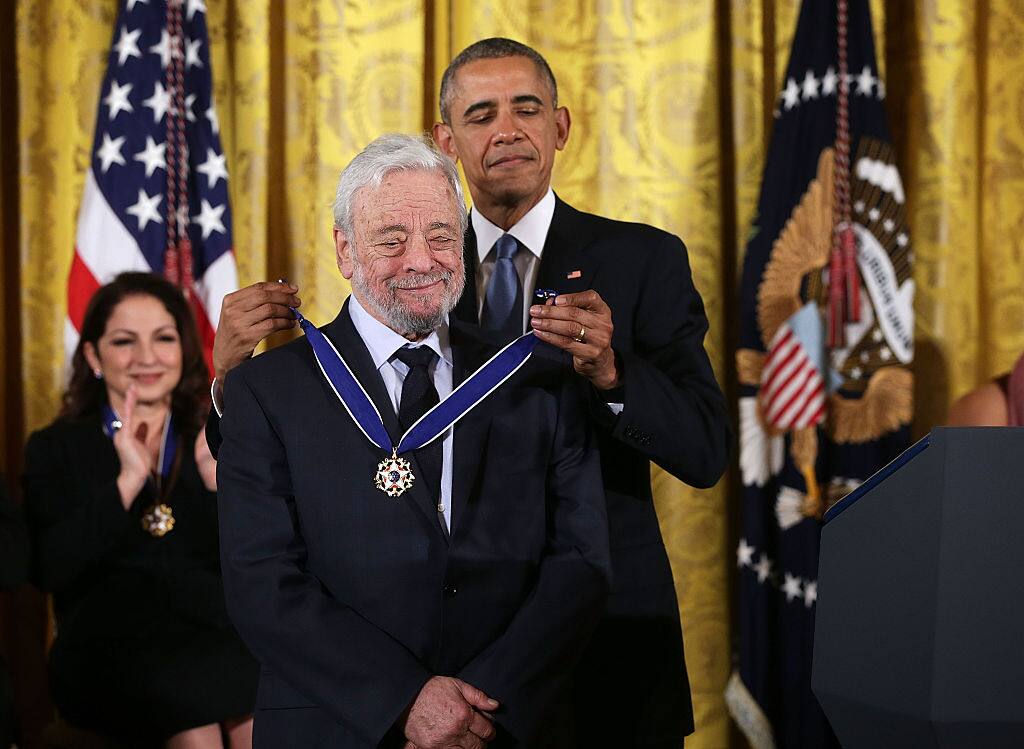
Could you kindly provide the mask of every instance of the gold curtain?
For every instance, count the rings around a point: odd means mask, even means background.
[[[950,400],[994,376],[1007,372],[1024,347],[1024,52],[1019,41],[1024,37],[1024,5],[1006,0],[938,2],[891,3],[890,68],[892,72],[889,105],[911,208],[909,215],[916,257],[916,401],[915,428],[920,433],[943,420]]]
[[[434,121],[439,75],[453,54],[480,37],[506,34],[537,47],[550,61],[574,121],[569,146],[558,159],[553,183],[563,197],[583,209],[660,226],[683,236],[711,322],[707,346],[722,383],[735,383],[730,350],[737,327],[737,283],[745,236],[756,206],[771,118],[799,8],[799,0],[449,0],[409,2],[405,0],[207,0],[216,105],[228,160],[236,253],[241,283],[284,276],[300,284],[306,313],[319,324],[332,318],[348,288],[333,265],[329,208],[338,171],[357,150],[382,131],[423,131]],[[1007,368],[1024,345],[1024,99],[1024,20],[1019,0],[913,0],[892,4],[871,0],[880,65],[888,72],[888,107],[909,198],[916,255],[918,432],[942,421],[951,399]],[[20,320],[26,434],[53,419],[61,387],[65,286],[85,168],[90,160],[96,106],[117,7],[117,0],[17,0],[18,118]],[[678,588],[699,731],[687,746],[721,748],[732,741],[722,695],[731,666],[729,618],[732,562],[727,480],[711,491],[693,491],[655,469],[652,479]]]

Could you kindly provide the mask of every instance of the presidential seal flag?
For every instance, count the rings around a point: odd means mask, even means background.
[[[907,228],[907,205],[885,119],[885,87],[877,66],[867,0],[804,0],[778,101],[756,218],[744,259],[740,348],[738,352],[742,526],[737,554],[739,654],[726,696],[732,715],[754,747],[816,747],[837,745],[810,688],[820,520],[824,511],[907,446],[912,412],[912,250]]]
[[[68,282],[68,315],[65,333],[65,348],[69,359],[75,347],[86,306],[94,291],[123,270],[160,272],[181,288],[191,301],[209,365],[213,339],[223,297],[238,286],[233,252],[226,169],[212,97],[209,45],[203,0],[126,0],[120,7],[100,96],[92,153],[79,212],[75,250]]]

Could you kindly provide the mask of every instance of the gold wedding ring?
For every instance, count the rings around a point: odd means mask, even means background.
[[[581,328],[578,334],[574,336],[574,340],[579,343],[584,343],[586,334],[586,328],[581,325]]]

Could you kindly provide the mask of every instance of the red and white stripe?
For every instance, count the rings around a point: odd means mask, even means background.
[[[238,288],[237,268],[233,250],[224,253],[209,266],[201,277],[194,282],[193,293],[189,296],[192,300],[197,324],[204,349],[204,353],[211,378],[213,376],[212,355],[213,344],[224,297]]]
[[[787,324],[779,329],[769,349],[762,374],[759,396],[765,423],[776,430],[783,431],[803,428],[820,423],[825,415],[825,391],[822,377],[800,341]]]
[[[87,173],[78,219],[75,251],[68,279],[67,314],[65,329],[65,360],[68,364],[77,345],[86,307],[94,292],[121,272],[132,271],[148,272],[152,271],[134,238],[121,222],[103,196],[90,169]],[[201,338],[208,363],[212,352],[213,340],[224,296],[237,288],[237,271],[233,252],[226,252],[217,259],[195,283],[191,297]]]
[[[108,204],[95,180],[92,169],[87,172],[78,219],[75,251],[68,279],[67,320],[65,327],[65,361],[69,362],[77,344],[86,308],[94,292],[120,272],[129,271],[147,272],[151,270],[137,243]]]

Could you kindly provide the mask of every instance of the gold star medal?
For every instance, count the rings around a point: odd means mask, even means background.
[[[392,456],[384,459],[378,465],[374,481],[376,488],[384,492],[389,496],[397,498],[412,486],[415,479],[411,469],[411,465],[407,459],[398,456],[394,450]]]
[[[158,503],[147,508],[141,520],[142,527],[153,536],[158,538],[162,537],[168,533],[174,528],[175,520],[171,507],[164,503]]]

